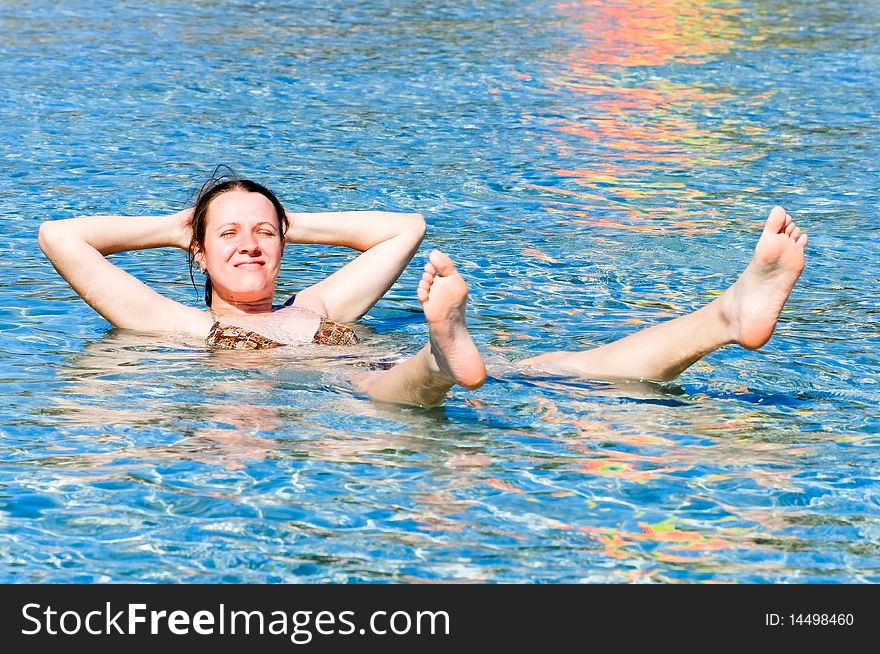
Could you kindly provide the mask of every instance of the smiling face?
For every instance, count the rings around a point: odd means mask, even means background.
[[[266,312],[270,310],[283,253],[283,241],[273,203],[263,194],[236,189],[221,193],[211,201],[207,211],[207,219],[203,247],[195,256],[201,268],[206,269],[213,285],[214,299],[220,298],[228,304],[263,307]]]

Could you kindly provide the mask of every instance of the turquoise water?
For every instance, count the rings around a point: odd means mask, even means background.
[[[311,4],[307,2],[35,1],[5,3],[0,22],[0,255],[0,393],[0,581],[366,582],[456,580],[495,582],[879,582],[880,576],[877,157],[880,146],[880,10],[876,3],[697,1],[465,2],[425,8],[420,1]],[[377,360],[417,350],[426,334],[414,292],[424,255],[435,246],[454,254],[472,287],[469,325],[497,373],[477,392],[454,391],[442,409],[422,410],[379,406],[348,390],[339,371],[352,362],[278,354],[213,354],[196,345],[115,331],[72,293],[39,252],[35,234],[40,221],[93,213],[147,214],[176,211],[220,162],[275,188],[289,209],[388,209],[424,212],[431,227],[415,263],[362,323]],[[749,259],[761,220],[779,202],[810,232],[807,267],[770,345],[756,353],[728,347],[709,356],[670,384],[581,383],[516,375],[502,363],[544,351],[601,344],[704,304],[733,281]],[[113,257],[120,265],[175,299],[199,306],[180,251],[147,251]],[[348,252],[291,247],[278,296],[309,285],[349,259]]]

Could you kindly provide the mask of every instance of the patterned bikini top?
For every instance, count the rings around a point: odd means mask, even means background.
[[[238,326],[230,325],[222,325],[216,318],[206,339],[206,343],[210,348],[229,350],[249,350],[264,349],[285,346],[281,343],[257,333]],[[346,325],[322,317],[318,328],[313,337],[312,342],[321,345],[357,345],[359,341],[354,331]],[[289,306],[292,302],[292,298],[282,306]]]

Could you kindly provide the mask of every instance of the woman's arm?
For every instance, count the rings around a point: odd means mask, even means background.
[[[95,216],[43,222],[39,230],[39,245],[56,270],[86,302],[114,326],[143,331],[200,333],[208,330],[203,325],[211,320],[200,310],[184,306],[157,293],[131,275],[108,261],[104,256],[123,251],[163,247],[176,247],[186,250],[189,245],[188,220],[190,209],[172,215],[144,217]]]
[[[322,281],[297,294],[295,305],[307,308],[338,322],[352,322],[363,316],[382,297],[398,278],[414,256],[426,232],[426,225],[423,215],[370,211],[354,212],[304,213],[289,213],[290,227],[286,235],[287,242],[322,244],[348,247],[363,252],[356,259]]]

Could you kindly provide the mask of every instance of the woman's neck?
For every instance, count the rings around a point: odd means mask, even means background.
[[[210,308],[213,313],[218,316],[241,315],[263,314],[272,312],[272,297],[263,298],[259,300],[249,302],[232,300],[227,300],[221,297],[215,292],[212,296],[212,303]]]

